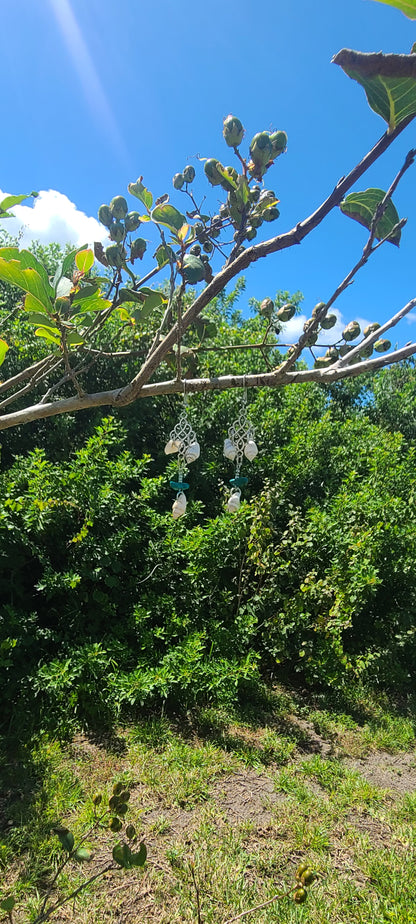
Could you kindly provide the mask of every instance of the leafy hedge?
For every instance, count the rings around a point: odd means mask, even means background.
[[[260,453],[251,470],[247,500],[235,517],[224,512],[223,485],[232,474],[222,456],[221,442],[236,405],[236,395],[203,396],[193,404],[204,455],[191,474],[193,497],[185,519],[174,522],[170,515],[171,498],[161,437],[174,422],[176,405],[162,404],[160,418],[147,416],[147,447],[157,449],[154,460],[142,453],[144,439],[131,412],[121,420],[104,419],[79,449],[62,459],[56,445],[19,456],[0,474],[0,697],[5,706],[0,720],[3,729],[51,725],[68,732],[76,725],[112,723],[121,715],[160,704],[187,706],[206,701],[227,702],[249,696],[262,677],[296,672],[309,683],[340,686],[359,676],[380,683],[410,685],[416,664],[414,613],[416,589],[415,536],[415,462],[408,405],[406,409],[406,435],[383,418],[386,390],[398,384],[390,372],[377,379],[380,402],[372,385],[335,390],[330,397],[318,387],[305,386],[255,395],[251,414],[258,424]],[[404,375],[407,395],[415,375],[410,365]]]

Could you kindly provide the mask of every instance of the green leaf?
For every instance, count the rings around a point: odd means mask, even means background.
[[[147,856],[147,852],[146,845],[142,841],[138,852],[132,853],[131,860],[131,865],[134,867],[142,867],[145,863]]]
[[[142,302],[141,307],[136,309],[131,313],[135,320],[140,322],[144,320],[157,308],[164,304],[166,300],[159,292],[143,287],[139,292],[142,296]]]
[[[145,188],[142,183],[140,178],[134,183],[130,183],[128,186],[128,191],[143,203],[147,209],[151,208],[153,201],[153,197],[150,191]]]
[[[165,246],[161,243],[157,248],[153,256],[156,260],[160,269],[171,261],[175,264],[177,259],[175,254],[172,248],[168,245]]]
[[[237,190],[237,183],[233,177],[220,162],[217,162],[216,167],[217,171],[230,186],[235,190]]]
[[[68,296],[71,291],[73,284],[72,280],[67,277],[62,275],[56,285],[55,292],[57,297],[64,297]]]
[[[79,311],[77,312],[102,311],[108,309],[112,304],[111,300],[105,299],[97,294],[83,299],[79,302],[75,300],[72,305],[73,309]]]
[[[62,846],[70,853],[74,846],[74,837],[72,833],[66,827],[58,826],[53,828],[54,833],[56,834],[59,839]]]
[[[153,221],[163,225],[174,231],[178,231],[186,222],[185,216],[176,209],[175,207],[168,203],[156,207],[152,212],[151,216]]]
[[[77,292],[75,297],[72,300],[72,304],[79,302],[94,295],[98,295],[98,286],[95,281],[90,284],[84,286]]]
[[[9,348],[8,344],[2,339],[0,339],[0,366],[3,364],[6,354]]]
[[[377,0],[377,2],[381,2],[394,7],[398,9],[406,15],[409,19],[416,20],[416,0]]]
[[[57,285],[62,276],[66,276],[70,272],[75,261],[76,255],[86,249],[87,245],[85,244],[74,250],[68,253],[58,266],[53,280],[53,286],[55,289]]]
[[[24,317],[24,320],[31,324],[38,325],[48,328],[56,330],[56,325],[54,320],[50,317],[42,313],[34,311],[27,311],[27,316]]]
[[[93,856],[93,852],[86,848],[78,848],[73,855],[74,859],[80,862],[87,862],[91,860]]]
[[[73,330],[68,333],[66,339],[67,344],[71,347],[79,346],[84,343],[84,340],[77,331]]]
[[[364,88],[370,107],[387,122],[391,133],[405,118],[416,114],[416,55],[377,54],[368,54],[342,49],[333,59],[334,63],[338,64],[350,78],[355,80]]]
[[[45,308],[49,311],[51,307],[50,298],[54,293],[51,286],[45,269],[32,254],[24,250],[20,251],[16,248],[0,248],[0,279],[14,285],[31,294],[38,303],[37,307]]]
[[[0,907],[3,911],[10,912],[12,911],[16,903],[16,900],[11,896],[10,896],[5,899],[3,899],[0,903]]]
[[[40,327],[35,330],[35,335],[43,338],[50,342],[60,345],[61,341],[60,340],[59,330],[55,328],[48,328]]]
[[[341,211],[347,216],[352,218],[370,230],[371,226],[377,207],[386,194],[383,190],[375,188],[371,188],[364,191],[350,194],[341,202],[340,207]],[[384,214],[377,224],[376,235],[377,239],[384,239],[393,229],[400,219],[396,209],[391,200],[389,200]],[[399,228],[388,240],[399,247],[401,232]]]
[[[11,213],[7,214],[8,210],[14,206],[19,204],[26,199],[32,197],[36,197],[38,193],[33,192],[29,194],[13,195],[6,196],[0,203],[0,218],[10,217],[14,217]],[[6,214],[1,214],[4,212]]]
[[[129,846],[126,844],[119,843],[114,846],[112,854],[114,861],[122,867],[130,870],[132,864],[131,863],[132,852]]]
[[[78,270],[84,274],[88,272],[92,267],[94,263],[94,252],[90,249],[86,249],[78,252],[75,257],[75,262]]]

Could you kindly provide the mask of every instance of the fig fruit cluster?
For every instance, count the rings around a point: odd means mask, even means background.
[[[122,196],[116,196],[111,200],[110,205],[102,204],[98,211],[98,219],[108,230],[110,239],[113,243],[106,248],[105,255],[109,266],[120,270],[127,260],[126,241],[127,235],[137,230],[142,222],[138,211],[129,212],[126,199]],[[141,260],[146,249],[146,241],[142,238],[138,238],[130,244],[130,257],[132,264],[137,257]]]

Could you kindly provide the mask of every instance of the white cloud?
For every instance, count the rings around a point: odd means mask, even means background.
[[[77,247],[87,242],[90,246],[94,241],[108,242],[108,236],[106,230],[94,217],[90,217],[78,209],[75,204],[65,195],[55,190],[40,190],[38,197],[33,200],[33,204],[28,205],[24,204],[15,206],[11,210],[16,217],[0,220],[0,230],[4,230],[13,236],[21,235],[20,240],[20,246],[28,246],[32,241],[36,240],[43,244],[56,242],[62,245],[71,244]],[[7,193],[0,192],[0,201]]]

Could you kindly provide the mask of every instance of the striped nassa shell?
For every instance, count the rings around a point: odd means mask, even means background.
[[[244,449],[244,454],[249,461],[251,461],[256,457],[258,453],[258,449],[256,443],[251,438],[247,443]]]
[[[177,495],[172,507],[172,514],[174,519],[178,519],[181,516],[186,512],[187,501],[184,492],[179,492]]]
[[[196,441],[190,444],[186,450],[184,456],[186,463],[190,464],[199,458],[200,454],[200,444]]]
[[[237,453],[237,449],[231,439],[227,438],[224,442],[224,446],[223,453],[226,458],[232,461],[234,461],[236,457]]]
[[[227,510],[232,513],[234,513],[239,509],[240,505],[241,491],[238,489],[232,491],[227,503]]]
[[[178,452],[181,447],[181,442],[182,441],[178,440],[169,439],[164,449],[165,454],[172,454]]]

